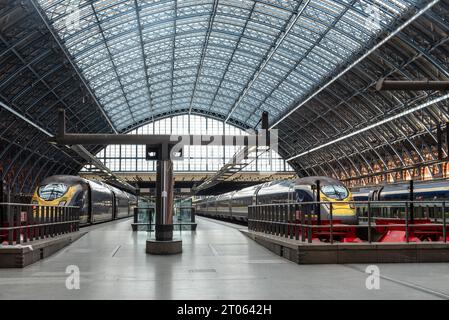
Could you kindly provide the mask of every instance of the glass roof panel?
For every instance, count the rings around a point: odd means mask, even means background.
[[[146,119],[153,119],[167,112],[201,112],[251,126],[258,122],[261,112],[266,110],[274,117],[284,114],[294,107],[293,103],[302,100],[338,68],[347,63],[399,17],[418,4],[420,0],[312,0],[308,1],[284,0],[99,0],[38,0],[40,4],[100,102],[118,130],[123,131]]]

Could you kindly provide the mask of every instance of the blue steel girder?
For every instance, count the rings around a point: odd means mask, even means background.
[[[17,52],[17,50],[13,49],[11,50],[20,61],[24,64],[24,68],[26,68],[30,70],[35,76],[38,80],[40,82],[47,88],[48,92],[53,94],[58,101],[60,103],[66,107],[67,109],[67,106],[63,99],[60,98],[56,93],[52,87],[45,81],[45,77],[41,77],[38,72],[34,69],[33,64],[37,62],[33,60],[29,63],[27,63],[20,53]],[[0,41],[2,41],[5,45],[9,45],[5,38],[1,35],[0,36]],[[79,123],[82,123],[78,117],[77,113],[73,113],[73,116],[77,119]],[[18,110],[22,109],[19,107],[14,103],[12,103]],[[8,100],[4,97],[0,96],[6,101]],[[14,76],[17,77],[17,74]]]
[[[279,80],[277,84],[272,90],[265,98],[263,102],[256,107],[253,112],[249,115],[245,121],[246,122],[259,110],[261,106],[269,97],[273,95],[274,91],[278,89],[282,82],[301,64],[305,58],[309,56],[310,52],[316,47],[310,47],[302,57],[298,59],[294,66],[287,74],[284,78]],[[330,25],[326,26],[326,30],[319,37],[316,43],[320,43],[329,32],[329,31],[333,30],[336,24],[350,8],[348,5],[346,8],[339,13],[337,17]],[[351,6],[358,0],[351,0],[348,4]]]
[[[370,102],[370,98],[363,93],[373,86],[378,80],[373,80],[373,81],[360,90],[354,90],[352,95],[346,98],[342,98],[338,96],[334,90],[327,88],[326,92],[333,95],[337,97],[337,101],[341,101],[335,105],[334,109],[338,107],[342,104],[344,104],[349,107],[351,107],[351,103],[349,101],[355,97],[359,95],[363,97],[363,100],[369,102],[370,106],[377,108],[374,104]],[[385,77],[394,73],[399,70],[400,66],[396,65],[393,70],[391,70],[388,74],[383,77]],[[353,112],[359,117],[365,121],[371,120],[373,119],[367,119],[358,112],[354,112],[354,108],[352,108]],[[342,81],[338,81],[338,84],[344,87],[348,86],[348,82]],[[410,63],[418,58],[417,56],[413,56],[407,64]],[[317,121],[317,119],[310,119],[306,125],[308,125],[310,122]],[[386,93],[388,95],[395,95],[390,93]],[[379,108],[378,111],[383,112]],[[318,97],[313,98],[318,100]],[[400,102],[404,105],[406,103]],[[380,94],[385,95],[385,93]]]
[[[125,91],[122,82],[121,77],[117,70],[117,68],[110,49],[102,27],[97,13],[94,5],[91,1],[90,5],[94,14],[95,18],[97,22],[97,26],[103,40],[103,44],[106,48],[110,62],[112,65],[113,70],[116,75],[116,81],[118,82],[119,86],[123,93],[124,98],[131,115],[131,118],[135,121],[132,109],[130,105]]]
[[[193,102],[196,92],[198,84],[203,67],[205,58],[209,43],[210,36],[212,31],[212,29],[217,11],[218,4],[218,0],[213,0],[212,5],[213,8],[209,17],[208,25],[205,37],[204,43],[202,48],[201,53],[200,61],[197,67],[197,71],[196,78],[194,84],[193,93],[191,94],[189,114],[190,114],[193,106]],[[176,30],[175,28],[175,32],[176,34]]]
[[[309,123],[311,122],[310,120]],[[427,112],[427,111],[426,110],[426,112]],[[434,139],[435,139],[435,138],[434,137]]]
[[[259,76],[263,71],[289,33],[293,28],[294,24],[296,24],[297,20],[301,15],[303,11],[309,4],[309,0],[299,1],[297,5],[290,15],[288,19],[286,19],[282,27],[274,38],[272,43],[270,45],[249,79],[246,83],[241,93],[237,98],[235,102],[232,106],[226,118],[226,122],[230,118],[243,99],[248,93]],[[245,123],[257,112],[261,105],[256,105],[251,114],[246,118]],[[304,4],[303,8],[300,13],[299,11],[301,4]],[[296,69],[298,65],[295,64],[294,68]],[[271,97],[272,92],[268,93]],[[279,87],[278,83],[275,87]],[[286,79],[285,75],[283,79]]]
[[[177,1],[173,1],[173,30],[174,30],[172,38],[173,38],[172,42],[171,61],[171,83],[170,90],[171,94],[170,99],[170,111],[174,111],[173,100],[174,87],[175,73],[174,75],[175,69],[175,60],[176,46],[177,26],[178,10]],[[191,110],[188,111],[191,112]]]
[[[153,107],[151,90],[151,86],[149,81],[150,77],[148,73],[149,68],[146,61],[146,55],[144,45],[142,30],[142,26],[140,17],[140,13],[141,9],[140,8],[137,0],[134,0],[137,21],[138,25],[140,42],[142,54],[143,66],[145,74],[148,99],[151,115],[151,116],[154,122],[154,114]]]
[[[72,67],[72,69],[78,76],[80,81],[89,93],[93,101],[95,106],[101,114],[104,119],[113,132],[118,133],[115,127],[104,111],[102,107],[99,103],[96,96],[92,91],[90,87],[74,62],[71,56],[61,42],[60,37],[56,33],[53,28],[45,17],[42,11],[36,3],[36,0],[30,0],[28,8],[30,12],[32,11],[36,12],[39,17],[40,22],[39,27],[41,30],[45,30],[49,32],[50,43],[55,44],[60,50],[65,58]],[[34,16],[31,16],[31,18],[35,20]],[[44,33],[44,31],[41,32]],[[104,131],[104,129],[101,130]]]

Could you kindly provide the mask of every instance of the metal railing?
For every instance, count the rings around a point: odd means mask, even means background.
[[[58,206],[43,206],[27,204],[9,203],[0,203],[0,244],[17,245],[31,241],[49,238],[68,233],[79,231],[80,211],[78,207]]]
[[[313,237],[324,238],[330,243],[334,243],[335,239],[343,235],[355,236],[354,231],[365,236],[364,240],[370,243],[375,241],[374,236],[393,230],[405,231],[405,242],[421,237],[425,240],[447,242],[447,221],[449,213],[446,207],[446,201],[363,201],[337,202],[314,202],[282,203],[253,205],[248,207],[248,229],[250,230],[311,243]],[[345,218],[335,213],[341,210],[342,205],[354,210],[354,214],[359,213],[357,217],[360,223],[352,225],[345,224]],[[384,210],[388,209],[395,208],[395,210]],[[428,214],[431,207],[431,215]]]

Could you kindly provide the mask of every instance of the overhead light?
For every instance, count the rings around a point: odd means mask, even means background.
[[[287,159],[287,161],[293,160],[318,150],[346,139],[359,134],[367,131],[379,126],[397,119],[437,103],[445,100],[449,99],[449,93],[440,97],[427,102],[417,106],[401,112],[393,116],[384,119],[376,123],[370,125],[346,135],[311,149],[299,154]]]

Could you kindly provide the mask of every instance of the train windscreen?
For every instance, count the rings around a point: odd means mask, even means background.
[[[341,200],[346,199],[349,195],[349,193],[346,187],[341,185],[326,185],[320,188],[322,192],[326,197],[338,200]]]
[[[62,197],[67,191],[69,187],[69,186],[66,185],[61,183],[51,183],[53,184],[48,184],[40,187],[39,190],[39,197],[44,200],[47,201],[51,201]]]

